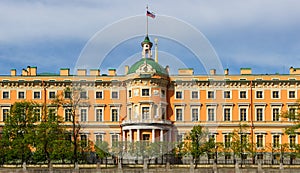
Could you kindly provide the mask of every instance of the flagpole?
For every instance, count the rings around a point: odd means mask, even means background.
[[[148,36],[148,14],[147,16],[148,10],[148,4],[146,7],[146,36]]]

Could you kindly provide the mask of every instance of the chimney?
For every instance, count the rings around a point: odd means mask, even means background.
[[[15,70],[17,69],[11,69],[10,73],[11,71],[11,76],[16,76],[17,71]]]
[[[248,75],[252,74],[252,69],[250,68],[240,68],[240,74],[243,75]]]
[[[100,70],[98,69],[90,69],[90,75],[93,76],[100,76]]]
[[[216,75],[216,69],[210,69],[210,75]]]
[[[86,76],[87,70],[85,69],[77,69],[77,75],[80,76]]]
[[[35,66],[31,67],[30,68],[30,75],[32,76],[36,76],[37,74],[37,67]]]
[[[229,69],[227,68],[225,69],[224,70],[224,75],[229,75]]]
[[[26,69],[22,69],[22,76],[27,76],[28,74],[27,70]]]
[[[116,76],[116,69],[108,69],[108,75],[111,76]]]
[[[179,69],[178,70],[178,74],[181,75],[190,75],[190,76],[194,74],[194,72],[193,68],[181,68]]]
[[[125,67],[125,76],[127,74],[129,70],[129,66],[127,64]]]
[[[69,70],[70,72],[69,68],[61,68],[60,71],[60,76],[69,76]]]

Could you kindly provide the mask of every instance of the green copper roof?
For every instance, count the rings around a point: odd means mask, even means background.
[[[168,75],[168,74],[165,68],[163,67],[152,59],[150,58],[143,58],[141,59],[131,66],[130,69],[129,69],[127,74],[129,74],[136,73],[136,72],[139,68],[142,65],[146,62],[149,65],[154,69],[155,69],[156,73],[162,75]]]

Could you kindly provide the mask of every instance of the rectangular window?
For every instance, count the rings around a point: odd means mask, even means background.
[[[165,90],[161,90],[161,97],[163,97],[163,99],[166,95],[166,91]]]
[[[192,121],[195,122],[199,120],[198,116],[199,118],[199,109],[197,108],[193,108],[191,109],[192,111]]]
[[[23,91],[19,91],[18,94],[18,99],[25,99],[25,92]]]
[[[231,97],[231,92],[229,91],[224,91],[224,94],[223,92],[224,96],[223,94],[224,99],[230,99]]]
[[[56,117],[56,109],[54,108],[48,108],[48,112],[49,116]]]
[[[2,115],[3,117],[2,118],[3,122],[6,121],[9,115],[9,109],[5,108],[3,108],[2,111]]]
[[[114,99],[118,99],[119,95],[118,97],[118,91],[112,91],[111,94],[111,98]]]
[[[241,134],[240,137],[241,145],[246,145],[248,140],[247,135],[245,134]]]
[[[9,99],[10,96],[9,91],[3,91],[2,94],[2,98],[5,99]]]
[[[289,113],[288,111],[289,117],[289,121],[295,121],[296,119],[296,108],[289,108]]]
[[[86,122],[87,120],[87,109],[82,109],[84,108],[80,109],[80,118],[81,122]]]
[[[183,134],[178,134],[177,137],[177,142],[183,142],[184,136]]]
[[[142,118],[143,120],[147,120],[150,119],[150,108],[148,107],[142,107]]]
[[[294,135],[290,135],[289,138],[289,144],[290,148],[295,148],[296,144],[296,136]]]
[[[148,89],[142,89],[142,96],[150,96],[150,90]]]
[[[161,108],[161,115],[162,113],[161,117],[162,115],[162,120],[165,120],[166,118],[166,108],[164,107]]]
[[[64,94],[64,98],[67,99],[71,99],[71,91],[65,91]]]
[[[207,98],[210,99],[214,99],[215,98],[214,93],[214,91],[207,91]]]
[[[272,98],[275,99],[280,98],[279,95],[279,91],[272,91]]]
[[[95,136],[95,140],[96,146],[101,147],[103,140],[103,135],[101,134],[96,134]]]
[[[247,121],[247,109],[245,108],[240,108],[240,121]]]
[[[273,138],[273,148],[279,148],[280,142],[280,136],[278,135],[274,135]]]
[[[81,141],[79,142],[81,142],[81,146],[84,147],[86,147],[88,144],[87,135],[85,134],[81,134],[80,137]]]
[[[207,111],[208,111],[207,115],[208,119],[208,121],[215,121],[215,109],[213,108],[208,108]]]
[[[56,95],[55,91],[49,91],[49,97],[50,99],[54,99],[56,96]]]
[[[208,136],[208,140],[211,142],[215,142],[216,140],[216,136],[213,134],[209,134]]]
[[[131,120],[132,114],[132,108],[130,107],[129,106],[127,114],[128,116],[128,120]]]
[[[263,91],[256,91],[256,98],[263,98]]]
[[[41,121],[41,109],[39,108],[34,108],[34,114],[35,116],[37,121]]]
[[[36,99],[41,99],[41,92],[39,91],[34,91],[33,94],[33,98]]]
[[[183,121],[183,109],[181,108],[177,108],[176,111],[176,121]]]
[[[272,113],[273,121],[279,121],[279,116],[280,118],[279,113],[279,108],[272,108]]]
[[[118,134],[112,134],[111,137],[112,147],[117,147],[118,146],[119,136]]]
[[[103,120],[103,109],[96,109],[95,112],[96,116],[95,114],[96,118],[97,123],[98,122],[102,122]]]
[[[119,116],[118,109],[114,108],[112,109],[111,110],[111,119],[113,122],[117,122],[119,118],[117,117]]]
[[[65,109],[65,122],[71,122],[72,120],[72,110],[70,109]]]
[[[128,97],[131,98],[132,96],[132,90],[128,90]]]
[[[192,91],[191,94],[191,98],[194,99],[199,99],[199,92],[197,91]]]
[[[224,121],[231,121],[231,112],[230,108],[224,108]]]
[[[182,91],[176,91],[175,97],[177,98],[175,99],[183,99],[183,96]]]
[[[231,139],[229,138],[231,138],[229,134],[225,134],[224,137],[224,146],[225,148],[229,148],[231,143]]]
[[[257,148],[262,148],[263,146],[263,135],[258,135],[257,134],[256,139]]]
[[[240,91],[239,94],[240,99],[246,99],[247,97],[247,92],[245,91]]]
[[[256,121],[263,121],[263,108],[256,108]]]
[[[296,98],[296,92],[294,91],[288,91],[288,97],[289,99],[293,99]]]
[[[80,91],[80,98],[83,99],[87,99],[88,98],[87,93],[87,91]]]
[[[103,92],[101,91],[96,91],[95,94],[96,99],[103,99]]]

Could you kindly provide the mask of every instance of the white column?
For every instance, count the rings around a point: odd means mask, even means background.
[[[122,130],[122,140],[125,141],[125,130]]]
[[[169,129],[168,133],[169,132],[168,136],[169,134],[169,142],[173,141],[172,140],[172,129]]]
[[[140,141],[140,129],[137,129],[137,141]]]
[[[155,141],[155,129],[152,129],[152,143],[156,142]]]
[[[130,142],[132,142],[132,130],[131,128],[129,132],[130,134],[129,133],[130,138]]]
[[[160,132],[160,142],[163,142],[163,129],[161,129]]]

